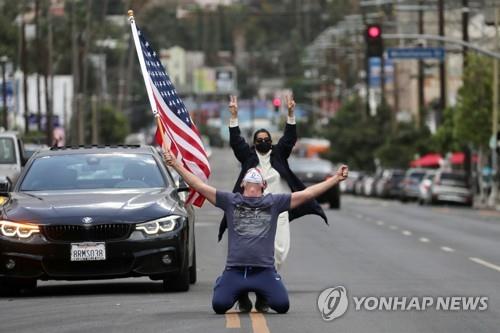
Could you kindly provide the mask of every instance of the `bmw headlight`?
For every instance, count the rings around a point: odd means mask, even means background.
[[[39,227],[36,225],[19,223],[15,222],[0,220],[0,234],[7,237],[16,237],[24,239],[31,237],[34,233],[39,233]]]
[[[172,215],[166,217],[151,221],[139,224],[136,225],[136,230],[140,230],[148,235],[152,235],[169,232],[173,230],[180,224],[183,217],[178,215]]]

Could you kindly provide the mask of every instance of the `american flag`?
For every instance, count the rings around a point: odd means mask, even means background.
[[[211,172],[207,156],[198,130],[191,118],[189,113],[166,72],[158,56],[139,29],[137,29],[141,49],[144,59],[147,71],[148,80],[151,86],[161,126],[165,135],[160,134],[161,128],[157,128],[156,139],[157,143],[162,146],[164,136],[172,152],[176,156],[178,160],[182,161],[185,168],[206,182]],[[201,208],[205,198],[200,194],[192,190],[188,196],[187,203],[191,203]]]

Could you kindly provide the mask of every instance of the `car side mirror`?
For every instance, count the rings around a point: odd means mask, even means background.
[[[9,177],[0,177],[0,196],[8,196],[12,188],[12,182]]]

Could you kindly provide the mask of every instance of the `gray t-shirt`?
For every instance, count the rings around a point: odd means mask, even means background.
[[[227,266],[247,266],[270,267],[274,267],[274,245],[277,223],[277,218],[280,213],[290,209],[291,194],[268,194],[261,197],[245,197],[239,193],[222,192],[216,191],[216,206],[224,210],[226,215],[228,230],[228,247]]]

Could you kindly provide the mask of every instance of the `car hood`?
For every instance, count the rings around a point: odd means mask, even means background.
[[[82,217],[91,217],[94,223],[119,223],[147,221],[172,214],[185,215],[185,211],[177,204],[178,196],[174,188],[165,189],[138,189],[104,190],[66,191],[34,192],[12,192],[9,200],[3,208],[3,218],[13,221],[19,221],[34,222],[44,224],[60,223],[65,224],[81,224]]]

